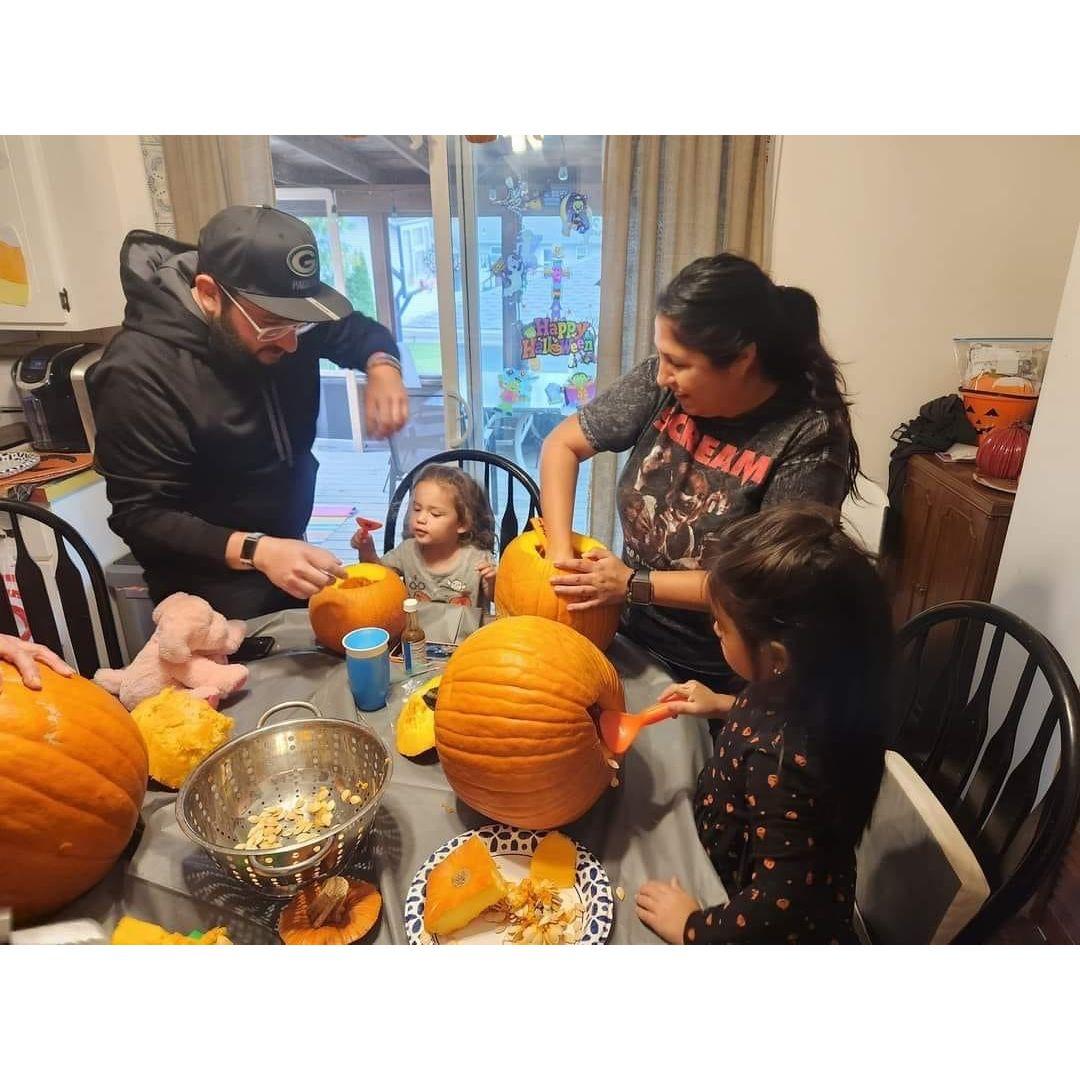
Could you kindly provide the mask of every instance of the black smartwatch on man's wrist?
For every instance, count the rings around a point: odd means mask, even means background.
[[[629,605],[649,605],[653,603],[653,588],[651,580],[651,572],[647,570],[636,570],[629,580],[626,593],[626,600]]]
[[[254,559],[256,547],[265,534],[258,532],[248,534],[243,538],[239,556],[240,562],[244,565],[250,568],[254,568]]]

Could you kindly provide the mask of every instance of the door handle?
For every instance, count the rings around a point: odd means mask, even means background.
[[[471,415],[467,404],[461,396],[453,391],[443,391],[446,397],[457,402],[459,413],[459,418],[464,417],[464,426],[458,438],[452,441],[448,449],[454,449],[467,443],[471,434]]]

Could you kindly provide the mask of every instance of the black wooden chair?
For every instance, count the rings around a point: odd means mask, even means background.
[[[101,666],[118,668],[124,666],[116,624],[102,567],[90,547],[74,527],[41,505],[0,498],[0,542],[15,541],[15,577],[25,618],[33,640],[62,656],[83,675],[89,677]],[[7,588],[0,590],[0,632],[17,635],[19,629]],[[40,529],[28,536],[27,519],[45,527],[44,544]]]
[[[401,505],[410,492],[414,479],[430,464],[456,464],[463,469],[466,461],[484,464],[482,486],[487,494],[497,521],[500,556],[511,541],[521,532],[515,504],[515,484],[519,484],[528,501],[524,528],[529,529],[531,517],[540,513],[540,491],[534,480],[516,463],[489,451],[461,448],[437,453],[413,467],[399,483],[392,495],[385,524],[384,553],[389,552],[395,545],[397,519]],[[499,500],[497,478],[500,473],[505,474],[506,484],[505,502]],[[498,510],[502,506],[501,518]]]
[[[903,626],[897,636],[897,711],[889,745],[905,756],[953,819],[978,860],[991,890],[987,901],[957,937],[956,943],[981,943],[1026,904],[1055,871],[1080,816],[1080,693],[1066,663],[1047,638],[1014,614],[988,603],[960,601],[929,608]]]

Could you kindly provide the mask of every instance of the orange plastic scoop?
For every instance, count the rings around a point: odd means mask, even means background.
[[[628,713],[611,710],[605,710],[600,713],[599,722],[600,732],[604,742],[611,751],[620,755],[627,751],[642,728],[677,715],[670,702],[665,702],[653,706],[639,713]]]

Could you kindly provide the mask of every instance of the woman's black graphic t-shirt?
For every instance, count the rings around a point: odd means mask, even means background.
[[[671,392],[656,385],[658,359],[645,360],[578,413],[584,436],[597,451],[632,451],[618,482],[617,501],[624,538],[623,559],[629,567],[659,570],[706,569],[711,541],[731,522],[783,502],[812,500],[839,507],[847,493],[848,434],[833,428],[824,412],[785,387],[759,407],[736,418],[696,418],[684,412]],[[657,606],[634,606],[624,609],[622,631],[666,661],[716,680],[729,674],[707,614]]]

